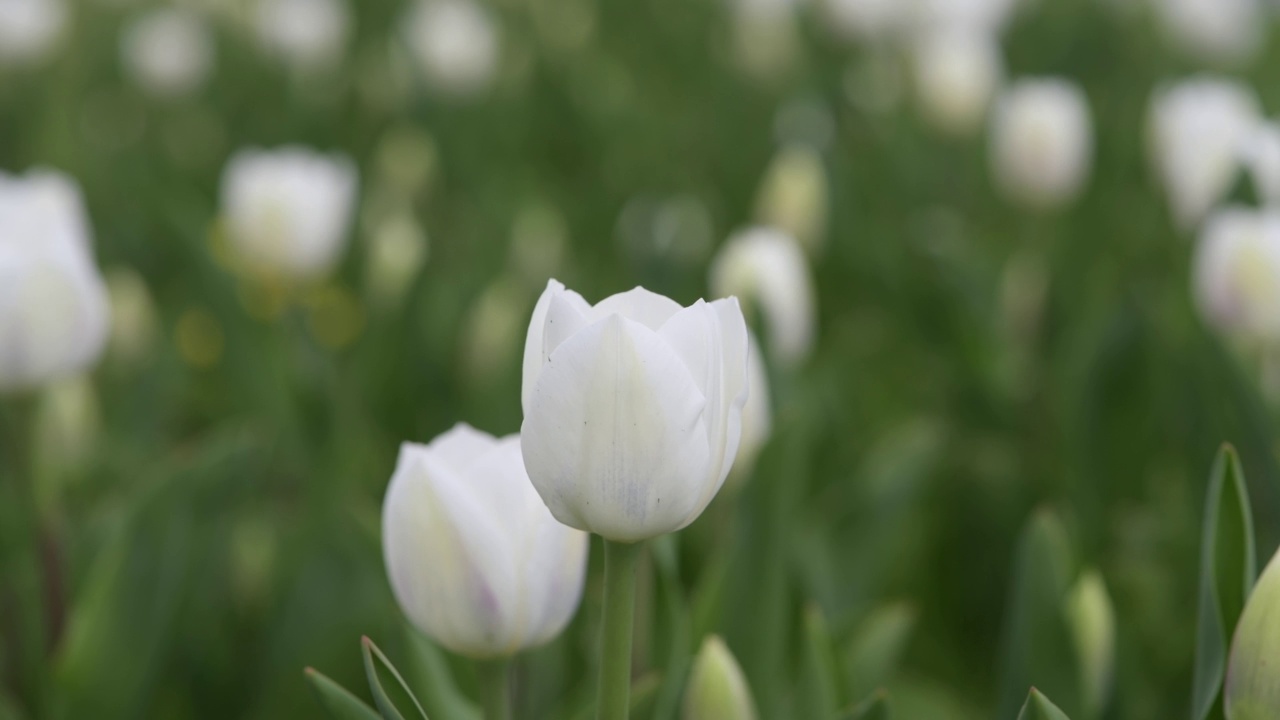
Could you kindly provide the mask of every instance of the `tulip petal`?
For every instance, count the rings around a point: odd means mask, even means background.
[[[641,287],[637,287],[631,290],[610,296],[594,306],[590,317],[592,321],[604,319],[612,314],[617,314],[629,320],[640,323],[651,330],[656,331],[660,328],[673,316],[682,310],[681,306],[671,299]]]
[[[562,523],[616,540],[634,541],[680,528],[697,505],[710,460],[703,414],[707,404],[683,361],[660,337],[639,323],[614,314],[574,334],[557,348],[541,371],[534,386],[522,430],[523,456],[530,479],[554,516]]]
[[[434,457],[436,461],[444,465],[453,473],[462,474],[478,459],[496,448],[498,440],[487,433],[478,430],[465,423],[457,423],[450,430],[434,439],[427,447]]]
[[[522,370],[522,406],[527,412],[529,397],[538,374],[550,351],[546,348],[545,341],[547,321],[553,298],[558,298],[567,303],[584,316],[590,312],[590,305],[576,292],[569,290],[555,279],[551,279],[537,302],[527,331]]]

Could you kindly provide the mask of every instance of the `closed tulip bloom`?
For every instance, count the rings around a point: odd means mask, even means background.
[[[153,10],[135,20],[124,29],[121,39],[121,51],[124,68],[136,84],[153,95],[160,97],[173,97],[187,94],[199,88],[208,78],[213,67],[214,55],[213,38],[203,20],[193,12],[179,8]]]
[[[254,9],[253,21],[260,44],[269,53],[278,57],[290,66],[303,71],[326,68],[336,63],[342,56],[350,30],[350,13],[344,0],[257,0]]]
[[[403,611],[417,628],[453,652],[475,658],[502,657],[549,641],[561,632],[577,609],[583,589],[588,543],[587,535],[556,522],[529,482],[521,456],[519,436],[498,439],[461,423],[426,446],[405,442],[386,493],[383,509],[383,549],[391,586]]]
[[[404,25],[405,38],[428,83],[437,90],[449,95],[462,96],[475,95],[489,86],[497,69],[500,51],[498,32],[494,22],[484,8],[472,0],[417,0],[410,10]]]
[[[353,163],[343,155],[325,155],[300,147],[287,147],[273,151],[243,150],[233,156],[224,171],[222,182],[222,208],[226,218],[229,244],[240,260],[252,271],[289,278],[305,279],[322,275],[336,263],[345,248],[356,199],[357,175]]]
[[[815,303],[813,283],[806,258],[798,243],[787,234],[772,228],[760,226],[742,231],[729,238],[711,264],[709,282],[712,293],[717,296],[738,296],[748,310],[758,308],[765,324],[772,357],[786,366],[794,366],[806,359],[811,351],[815,332]]]
[[[1193,287],[1196,300],[1204,319],[1217,330],[1246,340],[1267,343],[1280,342],[1280,214],[1275,211],[1257,211],[1242,207],[1230,207],[1216,213],[1204,224],[1193,261]]]
[[[93,260],[90,233],[79,188],[70,177],[48,170],[34,170],[23,176],[9,176],[0,171],[0,391],[31,387],[81,371],[96,361],[103,349],[108,335],[109,308],[105,284]]]
[[[1272,720],[1280,716],[1280,552],[1277,552],[1261,575],[1246,604],[1236,628],[1228,665],[1223,692],[1226,720]]]
[[[594,306],[553,279],[539,299],[528,330],[524,357],[522,446],[530,478],[557,520],[615,541],[634,542],[683,528],[698,517],[721,487],[738,451],[743,407],[747,396],[747,340],[745,322],[735,298],[683,307],[666,297],[639,288],[609,297]]]
[[[1151,149],[1156,169],[1165,186],[1175,219],[1184,230],[1193,230],[1230,190],[1238,173],[1240,147],[1255,130],[1261,119],[1259,102],[1252,89],[1238,82],[1204,76],[1159,89],[1153,97],[1149,124]]]
[[[1244,62],[1255,56],[1261,48],[1266,21],[1266,9],[1260,0],[1154,0],[1153,5],[1170,39],[1188,54],[1201,59],[1222,64],[1234,64]]]
[[[1075,199],[1091,168],[1093,145],[1092,127],[1087,100],[1078,86],[1066,80],[1047,78],[1020,80],[1007,89],[998,102],[993,117],[990,142],[992,167],[998,185],[1010,199],[1037,208],[1056,208]]]
[[[913,45],[913,61],[915,88],[919,106],[927,121],[940,131],[955,136],[969,135],[977,131],[987,114],[988,108],[1002,80],[1004,67],[1000,48],[993,35],[986,31],[945,27],[923,32]]]
[[[44,59],[55,48],[68,20],[69,9],[65,0],[0,0],[0,65],[27,65]]]

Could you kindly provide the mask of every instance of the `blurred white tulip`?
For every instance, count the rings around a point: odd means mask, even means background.
[[[335,65],[342,57],[350,30],[350,12],[344,0],[257,0],[253,10],[253,23],[260,43],[267,52],[277,56],[288,65],[302,71],[324,69]]]
[[[502,657],[549,641],[562,631],[578,607],[582,594],[588,547],[587,535],[556,522],[530,483],[522,461],[519,435],[498,439],[461,423],[427,445],[404,443],[383,506],[383,550],[390,582],[402,610],[419,630],[454,652],[474,658]]]
[[[915,24],[927,30],[947,29],[971,32],[996,33],[1004,29],[1017,9],[1021,0],[900,0],[903,5],[909,7]]]
[[[70,10],[65,0],[0,0],[0,65],[25,65],[41,61],[55,48],[68,23]]]
[[[552,279],[537,304],[528,331],[524,357],[522,446],[530,478],[557,520],[615,541],[632,542],[679,530],[697,519],[720,488],[737,454],[747,391],[747,340],[745,322],[735,298],[697,303],[687,308],[642,288],[614,295],[593,306]]]
[[[907,4],[901,0],[823,0],[822,6],[831,28],[837,35],[845,39],[863,41],[882,41],[887,39],[900,29],[906,19]]]
[[[758,196],[756,214],[759,222],[779,228],[795,237],[811,255],[818,255],[825,240],[829,200],[826,170],[821,155],[809,144],[795,143],[781,148],[766,171]]]
[[[384,310],[397,307],[420,273],[428,258],[430,251],[427,236],[411,212],[401,211],[382,220],[367,238],[365,267],[366,289],[375,305]]]
[[[325,155],[302,147],[292,146],[270,151],[251,149],[238,151],[230,160],[223,173],[221,189],[222,210],[226,217],[229,245],[250,271],[304,280],[323,274],[336,263],[345,249],[355,205],[358,179],[354,164],[344,155]]]
[[[31,387],[84,370],[94,363],[102,352],[108,335],[109,309],[105,284],[93,260],[89,225],[79,187],[72,178],[51,170],[34,170],[18,177],[0,172],[0,391]]]
[[[974,134],[982,124],[1003,77],[1004,67],[1000,46],[989,32],[950,28],[924,32],[915,41],[912,49],[915,89],[918,103],[926,120],[941,131],[954,136],[964,136]]]
[[[1090,171],[1093,152],[1093,130],[1087,98],[1076,84],[1060,78],[1021,79],[1004,91],[994,109],[991,128],[990,148],[992,169],[998,185],[1010,199],[1035,208],[1048,209],[1066,204],[1077,196]]]
[[[1201,314],[1212,327],[1236,338],[1255,343],[1272,344],[1280,340],[1280,211],[1260,211],[1234,206],[1215,212],[1204,224],[1193,261],[1193,289]]]
[[[725,484],[727,490],[736,489],[746,482],[755,466],[756,459],[772,434],[772,405],[767,368],[757,338],[748,330],[749,345],[747,373],[748,396],[742,412],[741,438],[737,455]]]
[[[1150,143],[1155,166],[1166,188],[1171,208],[1177,222],[1184,230],[1193,230],[1230,190],[1239,170],[1239,154],[1241,145],[1255,130],[1261,119],[1259,102],[1251,88],[1235,81],[1201,76],[1157,89],[1153,96],[1149,121]]]
[[[1266,10],[1258,0],[1152,0],[1154,8],[1170,38],[1187,53],[1208,61],[1225,64],[1234,64],[1249,60],[1260,51],[1266,25]]]
[[[795,65],[802,40],[799,33],[795,11],[796,0],[732,0],[731,29],[731,44],[732,58],[740,70],[757,82],[772,84],[784,78]]]
[[[706,638],[693,662],[682,706],[682,720],[755,720],[758,716],[746,677],[729,648],[719,636],[713,635]]]
[[[456,96],[474,95],[490,86],[497,69],[500,52],[500,40],[495,22],[484,8],[472,0],[416,0],[404,23],[404,32],[409,47],[429,84],[439,91]]]
[[[1242,165],[1248,169],[1260,202],[1267,205],[1280,206],[1280,122],[1261,122],[1245,140],[1240,151]]]
[[[815,292],[807,260],[801,248],[791,236],[774,228],[761,226],[741,231],[728,239],[712,262],[709,283],[713,295],[720,297],[737,296],[750,316],[752,308],[759,308],[765,324],[772,357],[786,366],[795,366],[808,357],[814,341],[815,327]]]
[[[212,36],[203,19],[194,12],[180,8],[165,8],[151,11],[137,18],[124,28],[121,35],[121,56],[123,67],[134,83],[156,97],[174,97],[188,94],[196,90],[206,82],[213,69],[214,59],[214,44]]]

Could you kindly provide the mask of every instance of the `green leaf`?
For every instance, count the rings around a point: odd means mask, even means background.
[[[1049,510],[1039,510],[1032,516],[1019,542],[1003,640],[1000,705],[997,717],[1001,720],[1013,720],[1024,703],[1026,688],[1033,686],[1044,688],[1067,707],[1069,712],[1078,713],[1083,697],[1076,647],[1066,613],[1066,599],[1073,580],[1073,560],[1066,531],[1058,517]]]
[[[349,691],[323,674],[311,668],[307,668],[304,675],[314,691],[319,702],[325,709],[333,720],[379,720],[379,714]]]
[[[915,627],[916,611],[909,603],[894,602],[875,609],[856,628],[843,653],[846,672],[846,686],[850,697],[865,697],[877,688],[885,685],[895,671]]]
[[[654,703],[663,684],[663,679],[657,671],[647,673],[635,679],[632,683],[630,697],[630,717],[643,717],[647,714],[653,716]],[[569,716],[575,720],[592,720],[596,715],[596,708],[593,700],[584,704]]]
[[[1246,485],[1237,453],[1230,444],[1224,444],[1216,458],[1209,482],[1202,533],[1196,645],[1191,720],[1205,720],[1214,709],[1224,677],[1229,642],[1257,575],[1252,519]]]
[[[833,718],[840,708],[839,687],[833,644],[825,617],[817,605],[810,605],[805,608],[803,620],[805,641],[804,652],[801,666],[800,695],[797,699],[800,710],[799,716],[809,718]]]
[[[1030,692],[1018,716],[1018,720],[1071,720],[1068,716],[1037,689],[1033,687]]]
[[[668,720],[675,717],[679,703],[694,657],[694,638],[691,631],[692,619],[688,601],[683,591],[680,579],[677,555],[679,535],[671,534],[655,538],[650,545],[655,570],[658,595],[658,611],[663,621],[662,626],[667,628],[666,657],[662,664],[665,671],[661,681],[661,687],[656,689],[652,700],[654,720]]]
[[[403,694],[400,704],[406,704],[405,698],[417,711],[416,717],[427,720],[427,715],[401,675],[369,637],[365,637],[361,639],[364,663],[369,684],[376,705],[384,720],[405,720],[405,718],[382,685],[379,675],[379,666],[394,678]]]
[[[428,715],[455,720],[481,720],[481,709],[459,689],[451,672],[447,659],[437,645],[411,625],[406,624],[405,634],[408,638],[409,658],[407,667],[415,681],[415,685],[422,690],[422,703]]]
[[[887,720],[891,717],[888,693],[883,689],[879,689],[841,716],[841,720]]]

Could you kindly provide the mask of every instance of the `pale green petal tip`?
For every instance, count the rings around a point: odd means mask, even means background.
[[[745,676],[733,655],[722,639],[717,636],[710,636],[704,642],[695,660],[684,701],[682,716],[683,720],[756,720],[757,714]]]
[[[1246,604],[1235,633],[1224,690],[1226,720],[1269,720],[1280,717],[1280,550],[1265,570]]]

